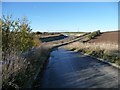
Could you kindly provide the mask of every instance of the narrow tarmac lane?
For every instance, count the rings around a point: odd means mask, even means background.
[[[118,69],[115,68],[109,65],[99,61],[95,59],[88,56],[86,56],[76,52],[64,50],[65,49],[58,48],[51,53],[51,57],[49,58],[49,62],[47,67],[43,74],[42,84],[42,88],[111,88],[118,87]]]

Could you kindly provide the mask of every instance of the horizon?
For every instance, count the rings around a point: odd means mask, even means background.
[[[98,30],[93,30],[93,31],[69,31],[69,32],[80,32],[80,33],[83,33],[86,32],[87,33],[87,32],[93,32]],[[117,32],[120,31],[119,29],[116,29],[116,30],[114,29],[114,30],[108,30],[108,31],[106,30],[106,31],[102,31],[102,32]],[[62,33],[63,32],[63,33],[67,31],[61,31],[60,32],[56,30],[56,32],[53,31],[49,31],[48,33]],[[48,31],[39,31],[39,30],[38,31],[32,31],[32,32],[41,32],[43,33]],[[98,29],[99,30],[99,29]],[[101,30],[100,31],[101,31]]]
[[[2,11],[4,15],[10,15],[12,14],[14,19],[23,17],[27,17],[27,19],[31,22],[30,25],[33,30],[33,32],[38,32],[36,31],[43,32],[90,32],[98,30],[100,30],[103,32],[110,31],[114,31],[118,30],[118,2],[70,2],[60,2],[62,3],[54,2],[14,2],[3,2],[2,5]]]

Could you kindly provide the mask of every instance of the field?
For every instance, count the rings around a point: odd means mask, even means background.
[[[92,43],[111,43],[118,44],[118,31],[112,31],[110,32],[104,32],[99,36],[94,39],[93,39],[87,42]],[[119,33],[120,33],[120,32],[119,31]]]

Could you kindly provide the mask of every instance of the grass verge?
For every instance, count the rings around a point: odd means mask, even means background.
[[[51,50],[50,49],[49,47],[39,46],[41,47],[37,47],[32,49],[31,50],[21,54],[12,54],[12,53],[7,56],[6,59],[7,61],[3,63],[2,78],[3,84],[2,82],[2,87],[3,89],[16,88],[27,88],[32,85],[32,83],[39,70],[39,72],[40,72],[45,62],[48,58]]]
[[[110,61],[108,62],[114,63],[120,66],[120,60],[118,46],[119,45],[107,43],[84,43],[76,42],[65,46],[63,47],[66,49],[71,50],[75,50],[79,52],[81,52],[85,54],[87,54],[93,56],[97,58],[101,58],[105,60],[106,61]]]

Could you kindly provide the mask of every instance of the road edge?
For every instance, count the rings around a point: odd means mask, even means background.
[[[120,66],[110,62],[107,60],[103,60],[105,59],[95,57],[88,54],[82,53],[83,55],[91,57],[96,59],[100,61],[108,64],[118,69],[120,69]]]

